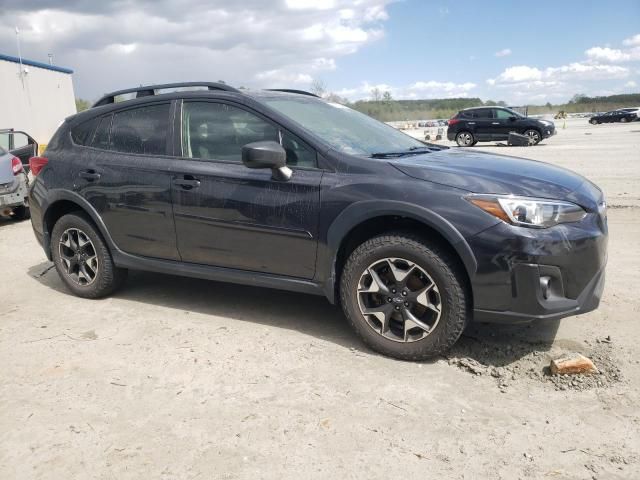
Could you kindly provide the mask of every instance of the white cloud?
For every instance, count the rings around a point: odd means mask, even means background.
[[[622,41],[624,48],[612,48],[608,46],[603,47],[597,46],[591,48],[585,51],[585,55],[591,60],[597,62],[616,63],[640,61],[640,34],[635,35]]]
[[[640,47],[624,50],[618,49],[614,49],[607,47],[594,47],[587,50],[585,53],[587,57],[593,60],[613,63],[634,61],[635,60],[640,60]]]
[[[625,87],[630,88],[634,88],[638,86],[637,82],[630,80],[624,84]]]
[[[174,81],[222,79],[233,85],[253,87],[285,87],[291,83],[301,88],[323,72],[335,70],[340,59],[383,37],[384,23],[388,18],[386,7],[392,0],[270,0],[244,0],[238,3],[227,0],[186,0],[179,2],[167,0],[145,0],[112,2],[37,0],[0,0],[0,45],[15,45],[14,25],[20,26],[23,56],[41,61],[46,53],[53,53],[58,64],[75,69],[74,81],[79,95],[93,99],[103,92],[138,84]]]
[[[623,45],[628,46],[640,46],[640,33],[626,39],[623,41]]]
[[[417,81],[411,84],[403,86],[394,86],[386,84],[372,84],[368,82],[362,82],[359,86],[351,88],[345,88],[334,93],[352,100],[370,99],[372,90],[376,89],[383,93],[387,91],[391,94],[394,99],[409,99],[466,97],[476,88],[476,84],[469,82],[462,83],[431,81]]]
[[[506,48],[495,52],[494,56],[495,55],[497,57],[504,57],[508,56],[512,54],[512,50],[508,48]]]

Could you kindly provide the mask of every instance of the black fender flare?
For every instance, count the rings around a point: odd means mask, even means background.
[[[46,201],[42,206],[42,227],[45,252],[50,261],[51,257],[50,245],[51,240],[48,226],[46,224],[47,219],[50,209],[56,204],[61,201],[68,201],[77,205],[82,211],[88,215],[97,227],[108,246],[111,251],[118,250],[102,219],[94,207],[85,199],[80,195],[74,192],[67,190],[54,190],[48,192]]]
[[[324,287],[325,293],[331,302],[334,303],[336,274],[335,270],[338,251],[343,240],[353,228],[372,218],[386,216],[395,216],[413,219],[426,225],[439,233],[446,240],[459,256],[470,279],[474,277],[477,269],[477,261],[469,245],[463,236],[450,222],[430,209],[406,202],[386,200],[367,200],[352,204],[340,213],[331,224],[327,233],[327,242],[328,256],[325,260],[328,264],[320,265],[327,278]]]

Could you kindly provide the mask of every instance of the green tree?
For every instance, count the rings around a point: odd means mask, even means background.
[[[76,108],[77,112],[80,112],[88,109],[91,105],[89,101],[80,98],[76,98],[75,101]]]

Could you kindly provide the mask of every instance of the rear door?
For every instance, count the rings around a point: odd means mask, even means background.
[[[176,130],[180,129],[182,149],[173,169],[173,204],[179,252],[182,260],[188,262],[310,279],[314,275],[318,232],[319,194],[322,171],[317,168],[316,152],[307,144],[256,112],[235,103],[220,101],[193,101],[184,101],[180,118],[176,122]],[[287,152],[287,162],[294,173],[289,181],[274,180],[269,169],[248,169],[241,161],[241,149],[244,144],[262,140],[279,141]]]
[[[142,256],[164,259],[179,259],[176,242],[171,200],[171,173],[172,157],[167,154],[171,141],[173,108],[171,102],[164,101],[120,110],[80,125],[72,130],[72,140],[80,147],[75,150],[74,188],[98,211],[116,245],[125,252]]]
[[[471,111],[473,118],[467,123],[471,126],[472,122],[475,126],[475,135],[477,140],[492,140],[496,125],[494,125],[493,112],[491,108],[482,108]]]

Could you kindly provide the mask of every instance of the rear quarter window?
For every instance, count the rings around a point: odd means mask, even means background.
[[[88,146],[91,142],[93,134],[100,121],[100,118],[93,118],[82,123],[74,127],[71,131],[71,135],[73,142],[79,145],[83,145]]]

